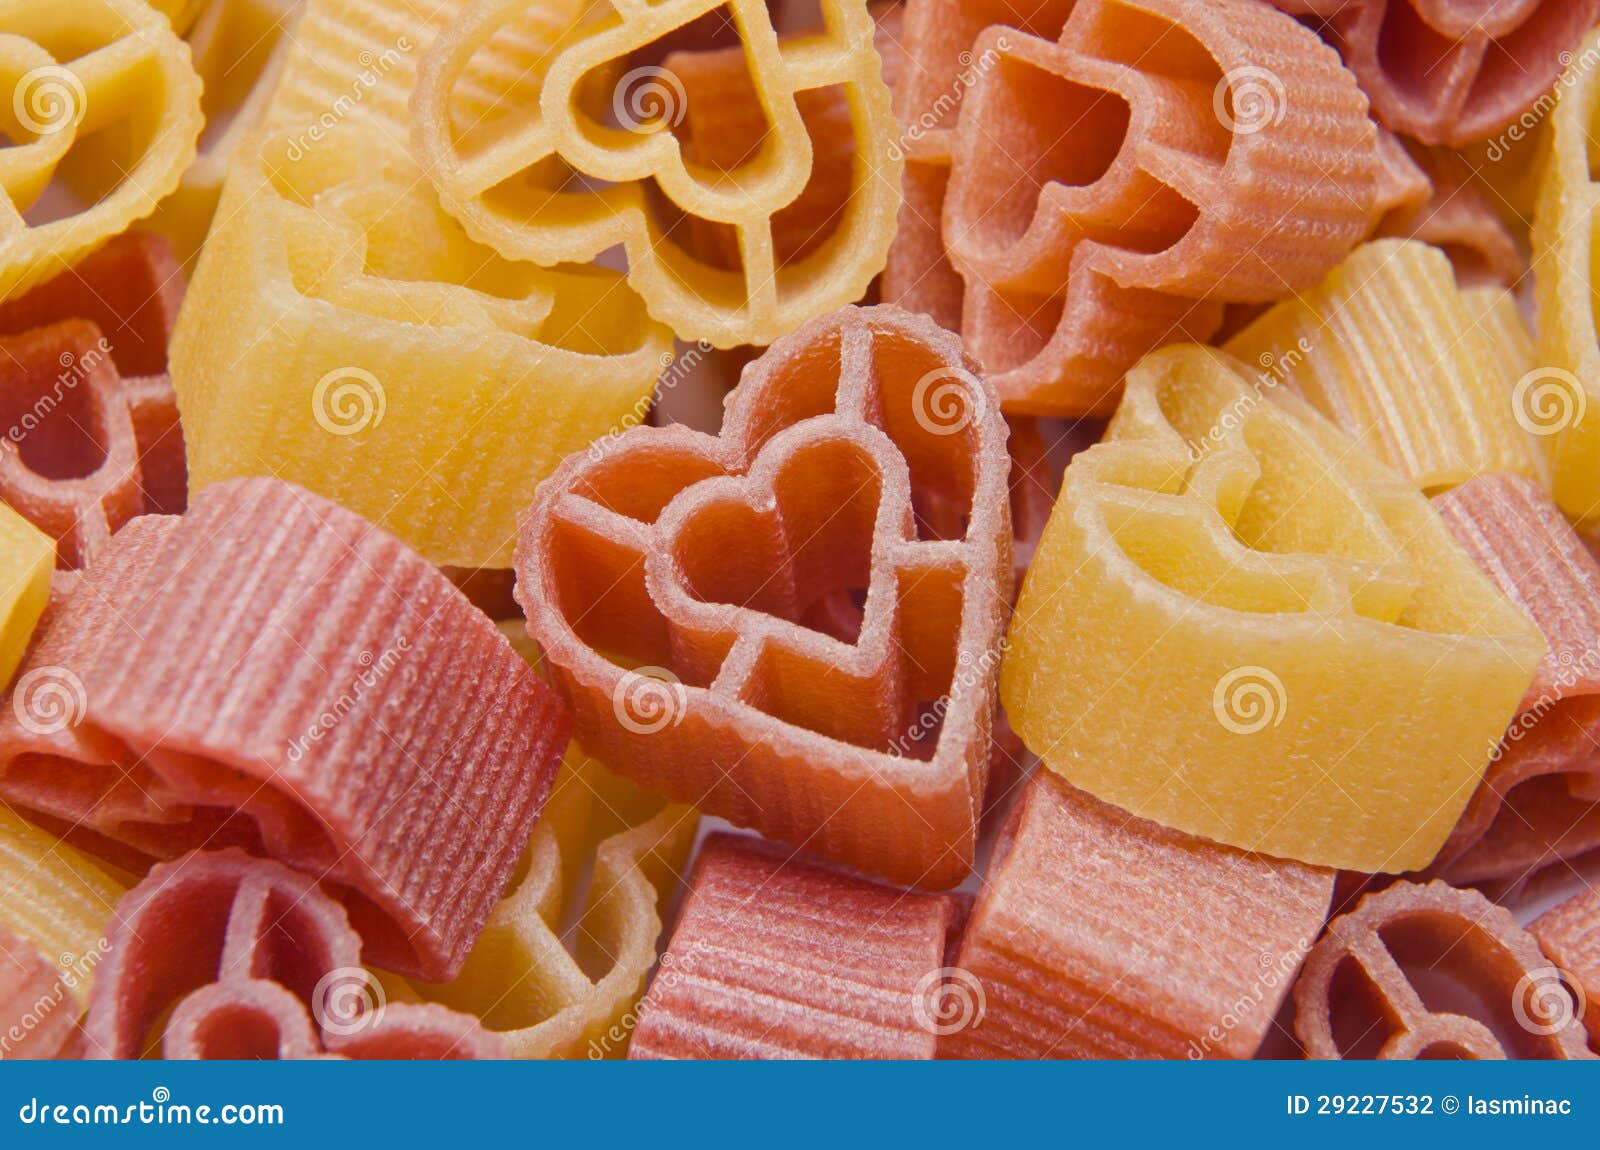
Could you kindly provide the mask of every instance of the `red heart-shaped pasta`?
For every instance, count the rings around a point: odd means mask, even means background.
[[[574,707],[577,736],[585,748],[646,787],[834,859],[912,885],[940,888],[959,882],[971,865],[995,709],[994,682],[1012,587],[1006,428],[991,389],[968,367],[955,337],[896,308],[844,309],[783,338],[746,369],[717,438],[680,427],[636,429],[564,462],[521,522],[517,592],[556,683]]]
[[[85,1049],[89,1057],[127,1059],[144,1055],[159,1034],[161,1051],[169,1058],[307,1058],[329,1053],[378,1058],[502,1057],[501,1045],[471,1017],[434,1005],[387,1003],[382,985],[358,963],[362,945],[343,909],[308,876],[271,861],[228,851],[194,853],[156,868],[121,900],[107,940],[107,956],[97,971],[84,1026]]]

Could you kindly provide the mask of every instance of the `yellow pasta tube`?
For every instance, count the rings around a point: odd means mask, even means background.
[[[54,542],[6,504],[0,503],[0,690],[7,685],[21,660],[37,623],[48,601],[55,554]]]
[[[1522,386],[1521,397],[1526,419],[1549,441],[1553,463],[1553,496],[1568,516],[1590,527],[1600,521],[1600,334],[1596,321],[1594,228],[1600,204],[1600,188],[1591,175],[1592,153],[1591,127],[1600,108],[1600,70],[1592,66],[1600,41],[1600,28],[1590,33],[1560,83],[1561,98],[1549,115],[1550,152],[1542,182],[1532,235],[1540,367]]]
[[[1462,293],[1480,336],[1492,348],[1506,378],[1514,379],[1509,398],[1514,418],[1529,443],[1538,481],[1547,492],[1553,487],[1552,441],[1541,433],[1536,413],[1537,397],[1530,393],[1544,377],[1539,367],[1539,355],[1535,337],[1524,316],[1514,291],[1497,285],[1482,285],[1465,289]]]
[[[1244,365],[1212,349],[1184,346],[1149,355],[1133,372],[1106,441],[1073,458],[1014,612],[1001,692],[1011,723],[1028,747],[1074,784],[1143,817],[1239,847],[1311,863],[1372,872],[1407,871],[1430,863],[1473,792],[1545,649],[1539,631],[1476,570],[1418,489],[1364,452],[1300,399],[1246,378]]]
[[[125,887],[85,855],[18,817],[8,806],[0,805],[0,926],[34,945],[49,963],[60,965],[62,986],[75,997],[79,1013],[86,1007],[94,966],[105,954],[106,929]]]
[[[201,82],[191,66],[188,48],[176,37],[166,16],[139,0],[0,0],[0,89],[11,97],[0,101],[0,137],[8,142],[0,168],[0,300],[19,293],[35,282],[76,263],[95,246],[153,211],[193,160],[202,123]],[[59,173],[71,184],[82,180],[97,185],[97,193],[83,209],[40,224],[30,224],[23,215]]]
[[[622,1056],[631,1030],[630,1015],[643,992],[646,976],[656,960],[666,901],[676,889],[694,841],[698,818],[692,808],[666,804],[612,775],[574,746],[521,864],[512,891],[495,910],[460,975],[446,986],[420,987],[425,996],[477,1015],[506,1042],[510,1056],[521,1058],[606,1058]],[[587,898],[571,950],[562,940],[562,924],[582,893],[587,876]]]
[[[1316,288],[1275,306],[1225,345],[1232,354],[1259,367],[1269,382],[1287,384],[1371,453],[1431,493],[1487,472],[1502,471],[1538,477],[1535,453],[1513,410],[1512,395],[1526,368],[1521,347],[1493,341],[1490,328],[1479,323],[1444,253],[1418,241],[1384,240],[1362,246]]]
[[[191,488],[242,475],[273,474],[329,496],[393,531],[436,563],[468,567],[508,567],[515,536],[515,517],[558,461],[623,423],[644,402],[671,353],[670,331],[650,320],[620,275],[598,268],[548,270],[504,260],[472,241],[444,211],[408,151],[407,100],[425,44],[458,15],[462,0],[378,4],[371,0],[324,0],[303,11],[261,131],[239,145],[174,335],[171,369],[184,423]]]

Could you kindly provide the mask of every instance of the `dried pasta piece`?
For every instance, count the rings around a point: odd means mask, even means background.
[[[0,803],[0,1059],[65,1057],[75,1053],[78,1023],[87,1007],[96,972],[109,953],[107,934],[125,887],[92,859],[29,823]]]
[[[322,1041],[328,1052],[335,1057],[382,1060],[505,1060],[508,1056],[502,1043],[471,1016],[434,1004],[402,1003],[389,1004],[372,1027],[350,1034],[326,1032]]]
[[[0,498],[55,540],[56,560],[64,568],[87,567],[109,544],[112,533],[130,518],[145,511],[139,464],[139,448],[129,407],[107,343],[93,323],[69,321],[10,337],[0,336],[0,421],[6,428],[0,447]]]
[[[1513,395],[1523,368],[1520,347],[1491,342],[1489,328],[1478,323],[1469,301],[1458,288],[1449,259],[1437,249],[1415,241],[1383,240],[1364,245],[1316,288],[1280,304],[1227,343],[1227,350],[1243,360],[1271,364],[1277,382],[1287,384],[1372,454],[1431,493],[1487,472],[1500,471],[1536,477],[1540,471],[1529,435],[1518,421]]]
[[[983,1009],[940,1039],[941,1058],[1249,1058],[1256,1052],[1326,916],[1333,891],[1332,871],[1240,852],[1139,820],[1041,772],[1024,790],[1007,823],[954,964],[958,978],[974,988]]]
[[[182,405],[192,487],[247,475],[271,474],[318,491],[396,533],[435,564],[507,568],[515,538],[515,516],[560,459],[619,426],[650,392],[671,355],[670,331],[649,319],[620,275],[600,268],[547,270],[499,259],[445,214],[407,148],[408,102],[420,58],[437,34],[460,20],[466,0],[329,0],[304,10],[259,133],[235,148],[214,224],[198,262],[172,350],[172,378]],[[485,49],[500,67],[522,59],[522,41]],[[527,34],[553,37],[564,24]]]
[[[1527,927],[1560,974],[1577,992],[1570,1001],[1589,1034],[1591,1049],[1600,1050],[1600,1009],[1593,1004],[1600,1003],[1600,892],[1591,887],[1535,918]],[[1537,1025],[1548,1026],[1561,1021],[1561,998],[1552,995],[1529,1002],[1529,1013]]]
[[[958,339],[923,318],[881,307],[840,310],[779,341],[745,371],[717,438],[681,427],[639,428],[564,463],[524,517],[517,559],[517,595],[554,681],[574,707],[576,737],[589,752],[652,791],[902,884],[943,889],[962,880],[970,868],[988,761],[1001,630],[1011,595],[1011,532],[1007,501],[1006,428],[990,388],[965,364]]]
[[[1299,398],[1243,376],[1239,362],[1208,348],[1186,347],[1156,352],[1135,369],[1106,441],[1073,458],[1014,615],[1002,675],[1002,702],[1027,747],[1075,784],[1142,817],[1233,845],[1306,862],[1369,872],[1403,872],[1432,862],[1488,765],[1491,749],[1522,701],[1546,648],[1539,631],[1472,564],[1419,491],[1361,450]]]
[[[104,335],[117,377],[115,406],[126,406],[138,452],[138,481],[144,510],[156,513],[180,513],[187,499],[187,467],[175,396],[167,372],[167,348],[184,293],[183,276],[169,243],[160,236],[130,231],[111,240],[71,268],[0,304],[0,335],[16,335],[69,320],[89,321]],[[88,357],[91,349],[71,346],[62,352],[74,356],[74,363],[61,363],[47,402],[55,409],[57,388],[75,387],[82,370],[68,370]],[[95,358],[102,358],[105,350],[96,338],[91,345]],[[111,421],[121,429],[121,415]]]
[[[444,205],[474,237],[510,259],[532,259],[540,264],[591,258],[614,245],[626,245],[630,280],[655,316],[684,338],[725,346],[769,343],[809,318],[860,298],[883,265],[899,203],[899,155],[894,153],[890,96],[879,72],[866,0],[824,0],[822,32],[779,42],[763,0],[729,0],[766,119],[766,140],[756,156],[727,170],[693,160],[670,130],[683,116],[683,86],[669,69],[647,65],[619,75],[629,57],[716,9],[721,0],[674,0],[656,5],[602,5],[547,52],[525,58],[540,78],[529,99],[494,99],[487,114],[474,119],[462,111],[462,88],[502,28],[536,9],[530,0],[477,0],[424,58],[413,104],[413,147]],[[845,108],[855,143],[844,209],[824,241],[784,260],[774,239],[774,216],[795,205],[813,176],[813,156],[802,112],[802,97],[815,113],[833,90],[846,92]],[[701,219],[737,230],[740,266],[727,269],[700,258],[673,236],[681,218]],[[597,113],[583,93],[611,88]],[[577,190],[585,182],[606,181],[603,189]]]
[[[962,332],[969,350],[986,366],[1009,414],[1110,415],[1123,376],[1140,355],[1164,343],[1208,337],[1220,326],[1226,302],[1267,302],[1314,284],[1364,237],[1371,224],[1380,167],[1376,133],[1354,80],[1316,36],[1279,12],[1239,0],[1083,0],[1079,3],[998,4],[981,0],[914,0],[907,6],[905,78],[897,90],[897,112],[907,127],[907,205],[884,281],[885,299],[928,313]]]
[[[232,154],[260,124],[287,55],[289,37],[302,0],[209,0],[195,10],[192,25],[178,30],[184,37],[192,65],[202,82],[201,108],[205,125],[195,161],[186,166],[176,188],[162,200],[140,226],[169,240],[184,265],[192,264],[207,233]],[[121,156],[105,149],[87,153],[67,174],[74,192],[89,202],[103,196],[122,179]],[[330,116],[338,117],[351,99],[364,93],[352,90],[344,103],[330,106]]]
[[[1462,293],[1477,327],[1481,329],[1490,343],[1501,350],[1497,353],[1509,370],[1526,372],[1533,370],[1538,361],[1534,335],[1522,313],[1515,291],[1485,284],[1467,288]],[[1545,452],[1536,452],[1536,462],[1545,463]],[[1549,482],[1545,478],[1540,484],[1548,490]],[[1517,396],[1513,387],[1513,400]]]
[[[1448,528],[1486,575],[1541,628],[1549,648],[1517,715],[1499,746],[1484,779],[1436,862],[1442,873],[1456,883],[1525,878],[1534,869],[1600,844],[1600,640],[1600,566],[1545,492],[1536,483],[1515,475],[1483,475],[1433,500]],[[1520,793],[1526,787],[1540,793],[1539,810],[1549,810],[1557,834],[1540,842],[1552,828],[1551,820],[1526,818]],[[1512,840],[1536,851],[1505,849]],[[1566,804],[1553,808],[1565,792]]]
[[[201,85],[185,48],[164,16],[141,0],[79,0],[68,7],[57,0],[3,0],[0,4],[0,83],[14,98],[0,102],[0,133],[11,142],[0,178],[0,301],[79,261],[97,245],[152,212],[194,158],[203,120],[200,104]],[[23,216],[59,172],[70,181],[80,171],[113,167],[118,175],[81,210],[44,223],[30,224]]]
[[[347,905],[375,963],[442,980],[458,969],[501,892],[544,802],[569,726],[560,702],[446,578],[403,545],[346,510],[278,480],[243,480],[207,488],[183,517],[143,517],[126,525],[87,573],[28,662],[11,707],[0,718],[0,796],[77,839],[131,860],[171,857],[200,844],[246,846],[325,879]],[[41,717],[22,687],[31,673],[53,683],[68,705]]]
[[[964,898],[954,895],[910,893],[851,876],[778,845],[720,833],[703,843],[680,919],[643,1003],[628,1054],[631,1058],[674,1059],[828,1058],[833,1059],[931,1059],[949,1012],[967,987],[946,987],[947,959],[964,917]]]
[[[666,74],[676,79],[684,94],[682,111],[683,155],[688,162],[721,171],[733,170],[758,157],[768,131],[767,118],[741,46],[673,53],[662,62]],[[813,167],[801,194],[771,217],[772,246],[779,265],[800,259],[824,243],[847,211],[853,191],[856,148],[854,123],[846,92],[832,87],[797,92],[796,105],[812,147]],[[883,81],[893,92],[901,62],[902,6],[896,2],[869,5],[875,24],[874,46],[879,54]],[[732,271],[740,267],[739,236],[733,227],[691,216],[695,255],[718,267]],[[796,35],[786,32],[779,44],[792,43]]]
[[[654,315],[686,340],[705,340],[719,347],[769,343],[807,320],[860,299],[885,260],[900,202],[901,157],[893,147],[896,129],[865,0],[822,0],[823,30],[779,41],[764,0],[665,0],[651,5],[615,0],[578,24],[546,54],[525,57],[544,76],[535,99],[499,102],[478,120],[461,114],[462,89],[500,29],[538,9],[532,0],[475,0],[422,62],[413,104],[413,149],[447,209],[477,239],[507,257],[546,264],[589,259],[620,243],[628,251],[629,279]],[[732,15],[767,127],[758,153],[731,167],[695,160],[671,129],[683,116],[684,87],[670,69],[646,65],[616,77],[628,57],[724,5]],[[845,205],[823,240],[805,243],[785,258],[777,234],[797,226],[809,232],[809,206],[800,202],[809,182],[834,183],[830,157],[816,157],[802,112],[823,113],[829,92],[843,93],[854,152],[845,182]],[[672,233],[683,216],[732,227],[738,236],[739,265],[729,270],[698,257]],[[610,87],[610,106],[597,115],[583,97],[596,87]]]
[[[1426,201],[1432,193],[1432,184],[1428,176],[1417,163],[1405,141],[1386,129],[1380,128],[1377,133],[1379,164],[1373,208],[1375,226],[1391,214],[1413,207]]]
[[[1518,283],[1527,272],[1527,257],[1496,206],[1493,194],[1476,181],[1474,170],[1461,155],[1448,149],[1412,146],[1409,154],[1397,143],[1420,183],[1419,193],[1408,194],[1382,217],[1373,236],[1416,239],[1442,249],[1450,260],[1458,283],[1465,288],[1489,285],[1509,286]]]
[[[184,293],[183,275],[169,243],[163,237],[133,230],[113,238],[69,268],[0,304],[0,334],[13,335],[70,319],[84,320],[95,324],[106,337],[118,372],[125,377],[158,376],[167,371],[167,351]]]
[[[1539,194],[1551,153],[1551,117],[1536,112],[1534,116],[1524,116],[1514,130],[1492,139],[1465,146],[1458,150],[1474,173],[1476,183],[1489,191],[1510,225],[1525,236],[1534,221]],[[1591,64],[1600,60],[1591,43],[1587,48]]]
[[[0,689],[9,684],[49,600],[54,554],[53,541],[5,503],[0,502]],[[9,458],[0,456],[0,467]]]
[[[1590,1059],[1568,992],[1532,937],[1518,926],[1510,913],[1475,891],[1459,890],[1439,881],[1423,885],[1402,881],[1363,897],[1354,910],[1335,918],[1308,956],[1294,990],[1295,1034],[1309,1059],[1525,1058]],[[1556,1026],[1533,1023],[1534,1012],[1547,1008],[1564,1015]],[[1451,1003],[1447,1010],[1437,1008],[1442,999]]]
[[[1538,107],[1572,56],[1581,38],[1600,16],[1600,5],[1593,0],[1512,0],[1485,4],[1482,0],[1269,0],[1285,12],[1307,15],[1337,49],[1372,101],[1374,117],[1389,127],[1426,143],[1457,146],[1495,136]]]
[[[162,374],[121,379],[123,397],[128,405],[139,455],[139,478],[146,512],[154,514],[180,514],[187,508],[187,464],[176,396],[169,376]]]
[[[21,939],[0,923],[0,1060],[59,1058],[73,1048],[82,1007],[70,997],[63,986],[61,967],[42,953],[28,940]]]
[[[1499,589],[1541,628],[1549,647],[1523,702],[1529,707],[1600,693],[1600,565],[1538,484],[1515,474],[1491,474],[1477,478],[1431,500],[1454,537]]]
[[[1593,752],[1594,731],[1600,723],[1600,707],[1589,707],[1580,722],[1567,718],[1535,729],[1534,736],[1506,756],[1508,779],[1520,773],[1525,778],[1505,792],[1487,829],[1463,854],[1433,872],[1453,884],[1478,886],[1502,899],[1516,893],[1527,880],[1564,859],[1576,859],[1600,848],[1600,798],[1595,791],[1592,772],[1558,772],[1548,764],[1568,765],[1580,747]]]
[[[195,852],[156,867],[121,900],[83,1024],[87,1057],[134,1059],[158,1049],[166,1058],[310,1058],[328,1052],[357,1057],[504,1057],[500,1044],[471,1018],[439,1007],[387,1002],[377,980],[358,964],[363,944],[342,907],[310,877],[274,861],[229,851]]]
[[[619,1058],[626,1049],[629,1023],[655,961],[667,902],[675,893],[695,839],[699,819],[691,807],[667,804],[613,776],[574,746],[523,858],[513,890],[497,905],[460,974],[448,985],[421,988],[428,997],[480,1017],[513,1058]],[[576,948],[569,949],[562,939],[563,924],[576,905],[584,878],[588,881],[587,903],[576,928]]]
[[[1593,66],[1600,51],[1599,28],[1585,39],[1583,49],[1561,80],[1562,97],[1550,114],[1551,154],[1541,186],[1533,230],[1539,370],[1521,380],[1521,412],[1550,447],[1553,464],[1553,495],[1568,517],[1591,527],[1600,522],[1600,334],[1597,330],[1594,292],[1591,287],[1596,213],[1600,205],[1600,186],[1592,179],[1590,126],[1600,105],[1600,67]]]

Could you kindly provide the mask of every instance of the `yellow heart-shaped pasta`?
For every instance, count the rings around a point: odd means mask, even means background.
[[[630,280],[656,316],[683,338],[725,346],[769,343],[809,319],[860,299],[885,262],[900,204],[901,159],[865,0],[823,0],[824,34],[779,41],[763,0],[728,0],[768,130],[749,161],[729,170],[689,160],[672,130],[685,113],[685,87],[667,66],[627,67],[630,55],[721,7],[721,0],[616,0],[598,5],[548,51],[528,58],[528,69],[544,78],[523,95],[506,90],[474,114],[469,80],[485,73],[481,56],[502,41],[504,27],[543,8],[526,0],[477,0],[424,59],[413,103],[415,152],[446,207],[473,236],[508,257],[547,264],[589,259],[618,243],[626,247]],[[780,260],[773,241],[772,216],[801,197],[813,172],[812,144],[796,102],[797,93],[828,88],[847,93],[855,150],[849,196],[827,239],[799,258]],[[731,270],[706,262],[674,237],[675,213],[735,229],[742,266]],[[651,200],[657,195],[671,206],[665,214]]]
[[[189,48],[174,34],[167,17],[140,0],[0,0],[0,93],[0,135],[16,143],[0,151],[0,300],[77,262],[95,246],[152,212],[193,161],[202,124],[200,80],[191,66]],[[85,208],[44,223],[30,224],[23,215],[59,173],[71,183],[78,173],[98,172],[96,194]]]
[[[1072,783],[1143,817],[1242,848],[1322,865],[1372,872],[1409,871],[1429,864],[1471,796],[1545,649],[1539,631],[1479,573],[1422,494],[1269,379],[1246,380],[1237,361],[1210,349],[1186,345],[1150,355],[1135,369],[1105,442],[1074,458],[1017,604],[1002,673],[1002,700],[1025,745]]]

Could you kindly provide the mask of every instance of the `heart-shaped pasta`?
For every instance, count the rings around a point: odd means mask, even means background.
[[[459,15],[465,0],[402,0],[380,6],[361,0],[329,0],[302,12],[259,133],[239,141],[172,345],[172,377],[182,405],[193,486],[268,473],[316,490],[395,532],[437,564],[504,568],[510,561],[517,512],[560,459],[640,413],[672,354],[670,331],[649,319],[620,274],[600,268],[545,269],[504,260],[471,240],[443,210],[407,148],[408,101],[425,48]],[[519,40],[491,45],[484,67],[508,67],[528,43],[560,34],[555,27],[515,28]]]
[[[988,387],[966,366],[955,337],[894,308],[844,309],[784,338],[746,371],[717,438],[681,428],[638,428],[568,460],[544,486],[522,524],[516,592],[558,685],[574,706],[578,741],[620,772],[653,790],[844,863],[912,885],[942,888],[960,881],[970,867],[988,760],[1000,635],[1010,596],[1011,550],[1004,423]]]
[[[1479,572],[1417,488],[1364,452],[1267,373],[1248,381],[1237,359],[1189,345],[1152,354],[1134,370],[1107,440],[1072,459],[1016,608],[1001,685],[1008,718],[1027,746],[1074,784],[1143,817],[1241,848],[1317,864],[1372,872],[1416,869],[1431,862],[1476,787],[1546,648],[1538,629]]]
[[[1423,885],[1403,881],[1364,897],[1354,909],[1333,919],[1308,957],[1294,989],[1295,1034],[1309,1058],[1456,1059],[1539,1058],[1591,1059],[1580,1022],[1582,1010],[1571,1000],[1561,972],[1546,957],[1535,938],[1519,927],[1509,911],[1478,894],[1437,881]],[[1453,1009],[1439,1009],[1441,984],[1454,984]],[[1432,996],[1420,989],[1432,983]]]
[[[1294,21],[1251,0],[1056,0],[1046,3],[981,0],[911,0],[905,15],[906,57],[896,89],[896,111],[904,127],[906,205],[884,277],[884,297],[961,331],[968,348],[989,372],[1008,414],[1110,414],[1124,375],[1142,354],[1166,343],[1208,337],[1219,327],[1225,302],[1268,302],[1313,284],[1367,234],[1375,205],[1379,155],[1366,101],[1331,49]]]
[[[496,906],[459,975],[446,985],[419,987],[431,999],[479,1016],[513,1058],[617,1058],[627,1050],[634,1012],[657,953],[668,901],[677,890],[695,840],[699,819],[694,809],[664,802],[610,773],[573,744],[506,896]],[[570,948],[563,928],[586,881],[588,893]]]
[[[1303,16],[1336,46],[1372,101],[1374,117],[1393,129],[1430,144],[1459,146],[1498,134],[1549,100],[1552,83],[1572,58],[1579,38],[1592,26],[1600,9],[1595,0],[1352,0],[1268,0],[1286,12]]]
[[[529,0],[477,0],[423,61],[414,100],[413,147],[445,206],[474,237],[507,257],[547,264],[588,259],[617,244],[626,246],[630,280],[656,316],[683,338],[723,346],[768,343],[813,317],[861,298],[885,260],[900,202],[900,165],[888,90],[881,77],[866,0],[823,0],[824,33],[780,42],[763,0],[728,0],[768,131],[755,153],[729,169],[693,161],[672,131],[684,113],[685,87],[669,68],[647,64],[627,70],[630,55],[721,7],[723,0],[614,1],[600,5],[548,52],[527,61],[543,82],[524,100],[498,99],[474,118],[457,108],[458,92],[484,50],[507,23],[533,10]],[[797,100],[818,89],[840,89],[846,94],[855,147],[845,205],[824,241],[796,258],[785,259],[774,240],[773,217],[803,196],[816,162]],[[729,269],[704,261],[672,235],[678,215],[735,229],[741,266]],[[610,88],[610,98],[593,107],[595,88]],[[666,214],[650,199],[654,193],[670,204]]]
[[[88,1057],[127,1059],[147,1055],[156,1036],[165,1058],[315,1058],[327,1053],[357,1057],[502,1058],[502,1045],[472,1018],[436,1005],[388,1003],[381,983],[358,962],[363,947],[342,906],[321,889],[315,879],[274,861],[232,851],[196,852],[156,867],[119,901],[83,1026]]]
[[[0,135],[17,143],[0,153],[0,300],[74,263],[94,247],[152,211],[193,160],[202,123],[200,82],[191,65],[188,48],[176,37],[165,16],[139,0],[0,0],[0,92]],[[113,164],[116,176],[85,209],[35,226],[23,215],[56,175],[84,165],[102,167]]]

